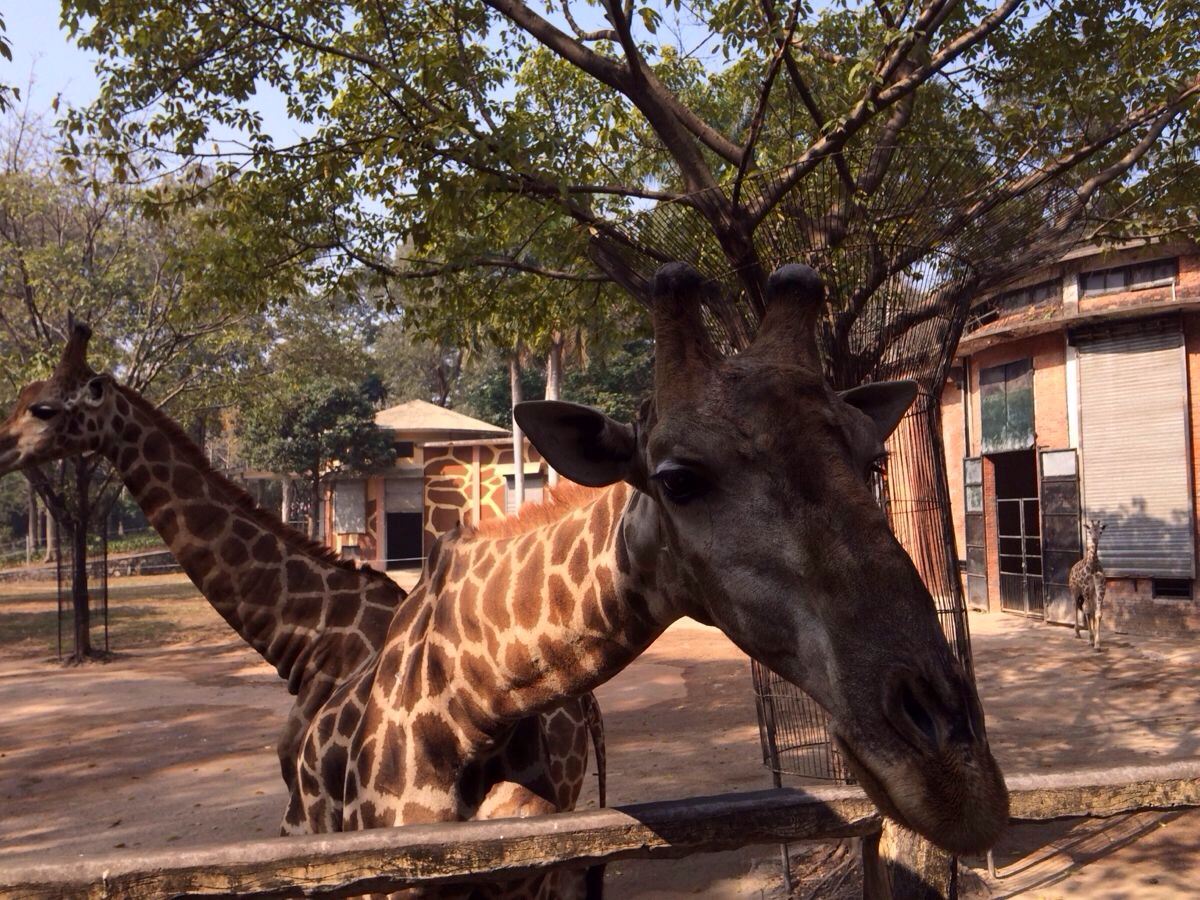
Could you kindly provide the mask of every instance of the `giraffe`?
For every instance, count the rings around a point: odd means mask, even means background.
[[[634,424],[621,424],[590,408],[553,400],[518,405],[517,420],[544,458],[565,477],[589,489],[522,512],[516,519],[457,528],[441,536],[410,599],[396,610],[382,653],[340,688],[309,725],[288,823],[298,832],[363,829],[401,824],[549,813],[566,806],[534,714],[595,688],[628,665],[675,620],[685,615],[718,627],[747,653],[808,692],[829,712],[836,739],[860,783],[885,813],[954,853],[989,848],[1007,821],[1007,791],[989,747],[977,693],[945,643],[931,597],[893,534],[867,483],[889,436],[916,395],[914,382],[880,383],[836,395],[820,374],[814,329],[825,291],[815,271],[787,265],[770,277],[766,315],[750,348],[723,360],[705,338],[699,307],[705,281],[690,266],[670,264],[653,281],[656,357],[653,395]],[[551,872],[502,886],[492,895],[519,898],[572,896],[563,872]],[[476,896],[460,888],[442,888],[433,897]]]
[[[297,789],[299,743],[315,712],[326,704],[339,685],[380,651],[394,614],[407,595],[383,573],[335,559],[332,553],[257,507],[246,491],[213,470],[202,452],[173,421],[136,392],[91,369],[85,361],[91,330],[84,324],[70,324],[68,344],[51,378],[24,387],[9,418],[0,427],[0,476],[26,466],[82,453],[101,453],[111,461],[133,496],[194,584],[241,637],[275,668],[296,698],[277,746],[282,775],[289,792]],[[595,745],[601,805],[605,794],[603,728],[598,705],[589,693],[542,712],[541,726],[559,774],[554,790],[575,800],[583,784],[589,736]]]
[[[1078,640],[1080,633],[1080,617],[1084,618],[1094,650],[1100,651],[1100,632],[1106,586],[1106,578],[1098,557],[1098,545],[1100,537],[1107,525],[1101,521],[1093,519],[1084,526],[1086,537],[1085,556],[1071,567],[1068,582],[1075,609],[1075,635]]]

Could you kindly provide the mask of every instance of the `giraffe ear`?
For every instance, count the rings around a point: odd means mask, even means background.
[[[840,398],[845,402],[855,407],[868,416],[874,421],[881,441],[887,440],[917,396],[918,390],[917,382],[910,380],[902,380],[867,384],[839,393]]]
[[[591,407],[560,401],[529,401],[514,406],[514,416],[521,429],[553,468],[568,479],[587,486],[601,487],[629,478],[633,474],[636,442],[632,426],[619,423]]]

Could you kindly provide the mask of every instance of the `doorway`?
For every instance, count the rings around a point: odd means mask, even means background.
[[[423,550],[423,517],[421,512],[387,512],[386,517],[386,568],[390,570],[417,567],[422,564]]]
[[[997,513],[997,550],[999,566],[999,589],[1002,611],[1044,618],[1044,600],[1040,504],[1039,500],[1036,452],[1031,449],[992,455]]]

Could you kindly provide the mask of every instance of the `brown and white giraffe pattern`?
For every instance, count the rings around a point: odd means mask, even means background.
[[[588,751],[569,708],[560,698],[582,695],[617,672],[649,645],[673,616],[654,615],[652,595],[638,592],[618,526],[631,492],[625,484],[589,494],[583,506],[564,503],[549,523],[510,535],[464,528],[445,536],[436,547],[425,576],[397,612],[382,654],[345,682],[314,719],[305,739],[287,827],[297,832],[369,828],[411,823],[544,814],[574,807]],[[498,897],[569,897],[583,890],[579,872],[559,872],[504,886]],[[576,752],[565,756],[552,748],[572,740]],[[436,895],[457,896],[452,888]]]
[[[1075,608],[1075,620],[1074,625],[1076,638],[1080,637],[1080,617],[1084,619],[1093,648],[1099,652],[1101,640],[1100,634],[1107,580],[1098,556],[1098,545],[1100,537],[1106,526],[1097,519],[1084,524],[1086,539],[1084,558],[1074,564],[1069,573],[1068,584]]]
[[[223,617],[278,670],[297,699],[278,747],[283,777],[294,794],[302,788],[298,781],[316,768],[336,790],[301,829],[285,821],[284,832],[341,830],[342,785],[330,775],[345,762],[336,735],[324,734],[328,757],[316,757],[310,742],[301,761],[299,744],[318,710],[346,706],[348,676],[372,666],[405,593],[385,575],[335,560],[327,549],[304,538],[258,508],[243,490],[217,473],[177,425],[134,392],[101,377],[109,389],[104,398],[88,404],[84,395],[98,380],[88,371],[64,384],[48,382],[37,385],[36,400],[58,402],[67,413],[59,422],[61,430],[42,450],[42,459],[99,450],[114,463],[138,504],[174,552],[187,574]],[[583,785],[589,735],[597,744],[598,762],[603,760],[602,728],[594,697],[573,698],[526,723],[518,723],[507,742],[514,747],[527,736],[549,762],[552,794],[571,808]],[[0,451],[13,452],[21,438],[9,427],[23,411],[21,402],[0,436]],[[352,728],[350,711],[321,718],[322,727]]]

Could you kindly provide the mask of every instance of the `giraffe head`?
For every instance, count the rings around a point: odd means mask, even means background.
[[[825,291],[815,271],[799,264],[782,267],[769,279],[767,312],[752,345],[738,355],[723,359],[709,343],[700,317],[703,278],[692,268],[674,263],[659,270],[654,282],[655,394],[635,424],[622,424],[586,407],[550,401],[523,404],[516,410],[520,425],[550,464],[571,480],[596,486],[623,480],[636,488],[620,525],[628,558],[617,562],[622,570],[647,577],[675,610],[716,625],[744,651],[814,697],[830,714],[833,732],[867,793],[885,812],[952,852],[976,852],[991,845],[1008,820],[1007,795],[1001,773],[990,752],[977,693],[946,645],[931,597],[909,557],[895,539],[870,487],[872,471],[884,458],[884,443],[917,395],[913,382],[879,383],[838,394],[821,375],[814,329]]]
[[[1088,547],[1098,547],[1101,536],[1106,527],[1106,523],[1097,519],[1093,519],[1084,525]]]
[[[94,372],[86,362],[87,345],[91,335],[89,326],[71,321],[67,347],[49,379],[32,382],[22,389],[8,418],[0,426],[0,476],[20,468],[62,458],[101,450],[107,437],[116,388],[110,376]]]

